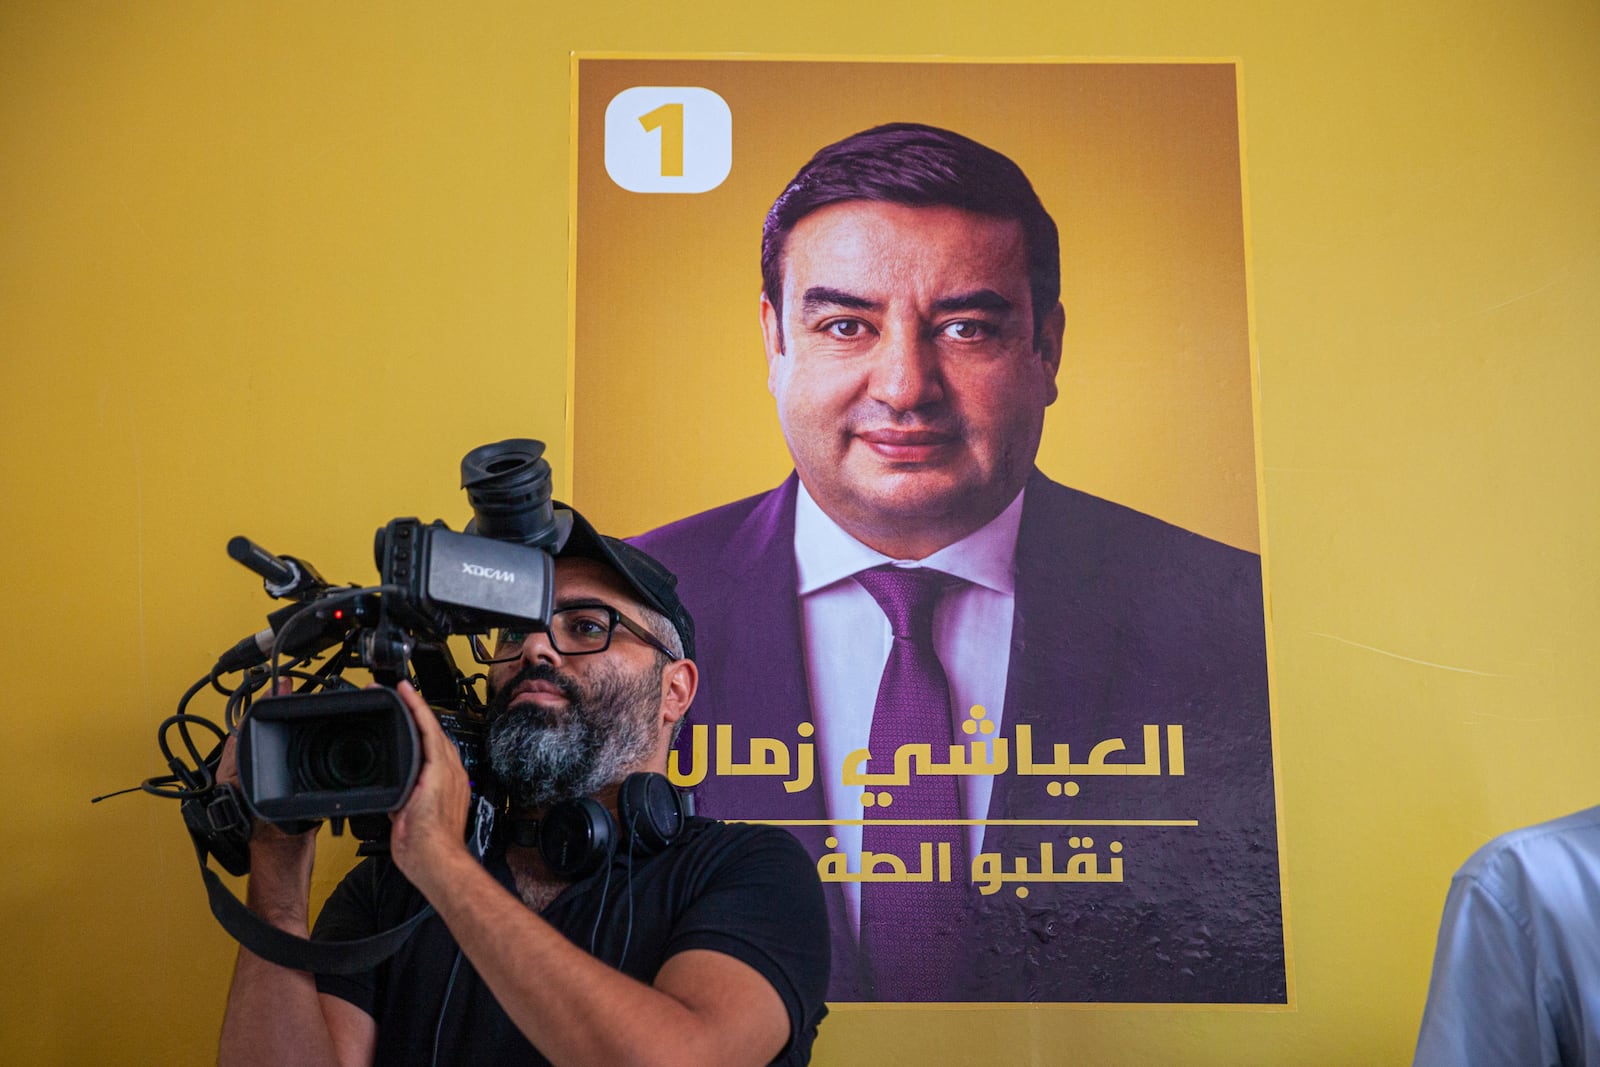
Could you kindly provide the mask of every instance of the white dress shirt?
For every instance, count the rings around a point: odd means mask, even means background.
[[[934,645],[951,689],[953,742],[991,741],[1001,736],[1015,593],[1015,554],[1022,507],[1021,492],[999,516],[969,536],[919,561],[893,560],[857,541],[825,514],[801,484],[799,488],[795,524],[795,546],[807,672],[818,757],[817,772],[824,785],[829,819],[842,820],[870,818],[875,812],[862,806],[862,788],[841,785],[840,771],[849,752],[867,748],[878,688],[893,639],[887,618],[872,596],[851,576],[877,566],[927,567],[965,580],[944,594],[934,616]],[[987,814],[993,779],[985,774],[960,777],[963,819],[984,819]],[[862,826],[836,824],[833,831],[853,870],[860,854]],[[859,923],[859,883],[844,882],[852,924]],[[967,827],[969,856],[981,852],[983,826]],[[993,723],[993,732],[963,733],[963,721]],[[974,706],[983,708],[981,719],[974,716]]]

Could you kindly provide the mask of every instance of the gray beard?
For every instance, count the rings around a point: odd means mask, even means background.
[[[509,795],[513,808],[542,809],[557,801],[592,795],[620,781],[652,755],[657,741],[651,726],[661,693],[660,677],[648,670],[630,676],[617,669],[598,673],[587,689],[544,663],[525,668],[490,697],[487,745],[490,765]],[[509,707],[507,696],[526,680],[546,680],[559,687],[569,702],[565,708],[552,710],[535,703]]]

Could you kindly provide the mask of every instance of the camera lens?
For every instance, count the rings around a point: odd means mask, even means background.
[[[380,764],[381,756],[374,743],[374,739],[368,736],[346,736],[335,739],[327,748],[324,754],[326,775],[329,781],[343,787],[358,787],[372,783],[374,772]]]
[[[240,728],[239,750],[241,782],[245,800],[255,814],[267,821],[280,823],[394,811],[402,805],[421,767],[420,739],[406,706],[392,688],[373,688],[268,697],[253,703]]]
[[[389,745],[380,724],[367,717],[366,721],[335,721],[312,724],[295,735],[288,758],[295,771],[297,789],[308,791],[337,791],[387,785],[387,752]]]

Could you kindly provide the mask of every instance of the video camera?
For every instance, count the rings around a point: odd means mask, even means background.
[[[485,709],[475,681],[458,668],[446,640],[450,635],[484,633],[501,624],[542,631],[550,623],[554,551],[571,529],[571,513],[554,509],[543,442],[516,438],[475,448],[461,460],[461,476],[475,516],[462,533],[413,518],[396,518],[377,531],[374,550],[381,583],[375,587],[331,586],[304,560],[269,553],[240,536],[229,543],[229,555],[262,576],[268,595],[293,602],[268,616],[268,627],[235,645],[181,698],[177,712],[162,723],[157,738],[172,774],[143,782],[145,791],[179,799],[203,866],[206,852],[233,874],[247,873],[250,814],[295,832],[328,818],[339,833],[347,820],[365,855],[387,849],[388,813],[404,805],[423,761],[416,727],[394,688],[402,678],[413,682],[458,748],[473,784],[476,851],[484,848],[499,794],[483,755]],[[202,757],[190,729],[198,725],[222,739],[237,726],[241,791],[215,779],[222,745]],[[227,696],[226,730],[186,710],[191,698],[208,685]],[[350,668],[365,668],[380,686],[362,689],[342,677]],[[298,681],[297,692],[278,695],[280,677]],[[190,762],[175,753],[169,736],[176,731]],[[230,688],[221,679],[238,671],[243,678]],[[309,665],[329,649],[334,652],[314,671]]]

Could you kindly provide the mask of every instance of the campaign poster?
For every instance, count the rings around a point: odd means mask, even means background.
[[[1292,998],[1282,895],[1255,428],[1239,67],[1231,61],[1019,61],[575,56],[571,315],[573,501],[604,531],[630,536],[674,570],[695,621],[700,688],[673,755],[672,775],[707,816],[782,824],[811,851],[829,903],[833,1003],[972,1004],[1041,1003],[1284,1005]]]

